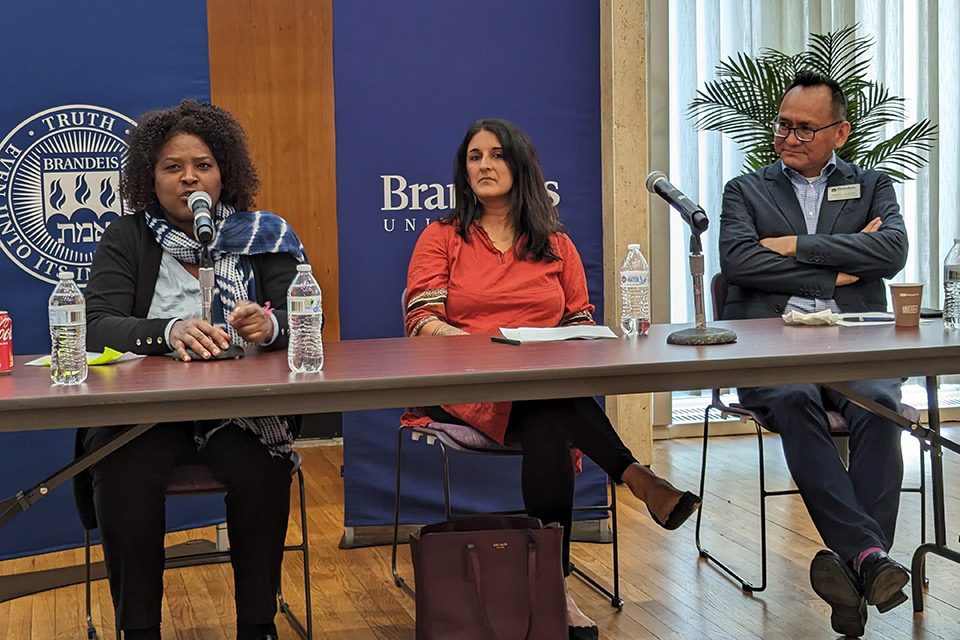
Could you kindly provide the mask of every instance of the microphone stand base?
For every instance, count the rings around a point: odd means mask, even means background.
[[[684,345],[691,345],[695,346],[702,345],[727,344],[736,342],[737,336],[734,331],[726,329],[704,327],[702,328],[692,328],[676,331],[670,334],[667,338],[667,344]]]

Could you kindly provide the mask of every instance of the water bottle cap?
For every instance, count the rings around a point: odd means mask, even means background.
[[[628,250],[636,250],[640,252],[641,248],[640,244],[636,243],[630,243],[632,244],[628,244]]]
[[[312,270],[311,264],[303,263],[297,265],[297,271],[300,272],[311,272]]]
[[[70,271],[59,271],[58,276],[59,280],[63,281],[68,280],[73,280],[75,276],[74,272]]]

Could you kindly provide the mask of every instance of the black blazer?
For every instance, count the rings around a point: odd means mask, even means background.
[[[828,179],[815,234],[807,234],[803,214],[791,183],[784,175],[779,161],[753,173],[733,179],[726,185],[723,198],[719,244],[721,269],[730,284],[724,315],[724,319],[774,317],[782,314],[790,297],[794,295],[812,298],[834,299],[844,312],[881,311],[886,309],[886,295],[882,279],[895,276],[905,265],[908,247],[906,231],[890,177],[872,170],[864,170],[838,159],[836,168]],[[762,246],[761,239],[788,235],[798,235],[796,256],[786,257]],[[859,183],[861,195],[854,199],[829,201],[829,187]],[[841,272],[860,277],[854,284],[835,287],[836,277]],[[872,233],[859,232],[876,216],[882,219],[881,229]]]

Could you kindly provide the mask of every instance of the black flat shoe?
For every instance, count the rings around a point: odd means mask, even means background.
[[[654,521],[662,527],[668,530],[674,530],[678,528],[701,506],[702,498],[688,491],[683,494],[683,495],[678,503],[673,509],[665,522],[661,522],[653,512],[647,507],[650,514]]]
[[[846,636],[859,637],[863,635],[867,618],[867,601],[862,595],[858,576],[844,564],[836,553],[828,550],[822,550],[816,554],[810,565],[810,583],[817,595],[831,606],[831,626],[835,632]]]
[[[867,557],[860,566],[860,573],[863,583],[864,593],[868,604],[875,605],[880,613],[884,613],[905,602],[908,596],[901,590],[909,582],[909,573],[903,565],[891,559],[885,554],[878,552]]]
[[[569,634],[569,640],[598,640],[599,634],[598,627],[595,625],[590,627],[572,626],[568,626]]]

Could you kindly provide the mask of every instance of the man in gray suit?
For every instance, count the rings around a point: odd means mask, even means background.
[[[782,99],[778,117],[772,124],[778,161],[751,174],[730,180],[724,191],[720,236],[721,268],[730,285],[724,313],[725,319],[775,317],[793,310],[810,313],[827,308],[839,313],[885,310],[886,300],[883,278],[893,277],[905,264],[908,240],[890,177],[874,171],[861,169],[837,158],[835,150],[843,146],[852,129],[845,116],[847,102],[837,82],[812,72],[798,74]],[[869,604],[884,612],[906,601],[907,570],[886,555],[893,542],[903,470],[899,428],[821,386],[809,384],[739,389],[741,404],[761,413],[771,427],[780,433],[788,466],[817,529],[829,550],[820,551],[811,562],[811,585],[818,595],[831,605],[833,630],[852,636],[862,636]],[[900,380],[852,381],[849,386],[897,412],[900,408]],[[845,467],[830,437],[827,410],[839,411],[850,428],[850,463]]]

